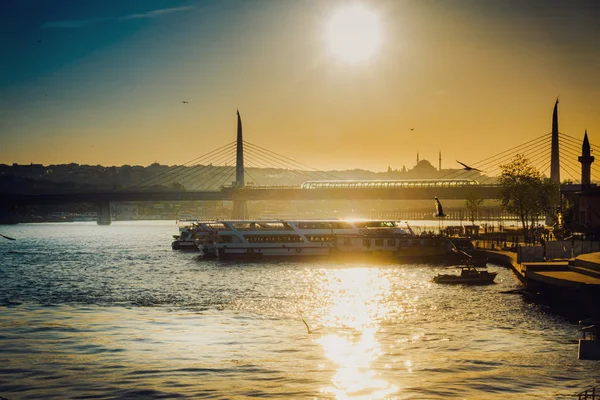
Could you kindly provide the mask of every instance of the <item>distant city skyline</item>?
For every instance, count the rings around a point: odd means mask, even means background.
[[[246,140],[321,170],[358,168],[376,171],[413,166],[417,153],[438,168],[438,151],[442,152],[442,169],[460,168],[455,159],[471,164],[551,131],[552,106],[559,95],[559,130],[582,140],[586,128],[591,144],[600,145],[600,5],[593,0],[500,1],[456,0],[356,1],[187,1],[75,1],[9,0],[0,5],[2,60],[0,64],[0,163],[120,165],[180,164],[235,140],[237,108],[241,112]],[[329,30],[340,11],[357,4],[369,11],[369,23],[376,24],[376,46],[354,58],[332,50]],[[342,39],[352,35],[352,25],[343,32]]]

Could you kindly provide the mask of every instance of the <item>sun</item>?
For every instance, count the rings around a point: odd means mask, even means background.
[[[381,43],[381,26],[378,14],[374,11],[360,4],[355,4],[337,10],[328,22],[326,33],[326,41],[330,51],[338,58],[344,61],[351,62],[358,62],[370,59],[376,52],[379,48]]]

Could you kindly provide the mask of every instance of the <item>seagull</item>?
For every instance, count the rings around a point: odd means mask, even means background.
[[[455,161],[460,164],[464,167],[464,170],[469,171],[473,171],[484,172],[480,170],[469,166],[457,160]]]
[[[40,43],[43,41],[40,39],[36,41],[39,43]]]
[[[444,214],[442,206],[438,198],[436,197],[434,197],[436,210],[436,214],[433,215],[436,217],[444,217],[447,215],[445,214]]]
[[[187,101],[180,101],[183,103],[190,103]]]
[[[312,333],[311,328],[310,330],[309,326],[303,318],[302,321],[303,322],[307,329],[307,333],[310,334]]]

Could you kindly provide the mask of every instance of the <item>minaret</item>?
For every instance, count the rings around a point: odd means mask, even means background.
[[[551,158],[550,177],[550,181],[556,184],[560,184],[560,173],[559,150],[559,146],[558,115],[558,105],[559,101],[557,97],[557,99],[554,107],[552,125],[551,148]]]
[[[441,171],[442,167],[442,160],[441,151],[439,151],[439,166],[438,171]]]
[[[582,146],[582,155],[578,159],[581,164],[582,168],[581,179],[582,188],[590,187],[591,182],[591,165],[594,161],[595,157],[591,156],[591,150],[587,134],[587,130],[585,130],[584,138]]]
[[[417,152],[416,164],[420,163],[419,162],[419,153]]]

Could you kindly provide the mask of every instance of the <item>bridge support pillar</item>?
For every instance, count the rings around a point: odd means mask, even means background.
[[[248,211],[247,207],[246,200],[234,200],[233,202],[232,219],[243,220],[249,219]]]
[[[19,223],[19,218],[17,213],[15,204],[0,203],[0,225],[10,225]]]
[[[112,221],[111,220],[111,211],[110,202],[103,202],[98,204],[98,211],[97,224],[100,225],[110,225]]]

